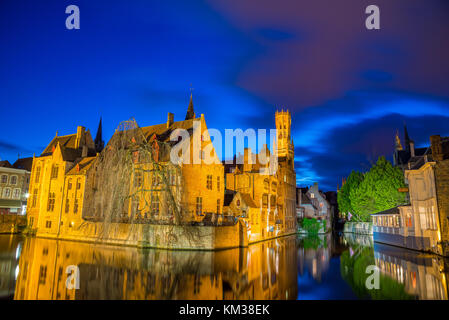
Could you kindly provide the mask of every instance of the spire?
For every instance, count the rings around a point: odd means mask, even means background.
[[[410,140],[407,129],[405,122],[404,123],[404,140],[405,146],[407,151],[410,151]]]
[[[94,142],[95,144],[95,149],[97,153],[101,152],[104,147],[104,142],[102,139],[102,119],[100,116],[100,121],[98,127],[96,137]]]
[[[401,144],[401,141],[400,140],[398,131],[396,132],[395,141],[395,149],[399,151],[402,150],[403,150],[403,148]]]
[[[190,98],[190,99],[187,112],[185,119],[185,120],[194,119],[196,117],[195,114],[193,106],[193,99],[192,92]]]

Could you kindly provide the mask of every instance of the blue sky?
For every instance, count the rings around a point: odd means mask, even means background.
[[[196,114],[204,113],[209,127],[220,129],[231,128],[273,128],[275,108],[287,108],[292,111],[298,185],[308,185],[317,180],[325,190],[332,190],[352,169],[364,170],[380,155],[392,156],[395,132],[406,122],[411,136],[418,146],[428,144],[431,134],[449,136],[449,2],[442,0],[391,1],[381,0],[376,2],[381,12],[381,30],[369,31],[364,28],[365,7],[373,3],[358,0],[326,1],[269,0],[129,1],[2,0],[0,4],[0,120],[0,158],[13,161],[18,157],[41,153],[57,131],[61,135],[75,132],[77,125],[84,125],[95,135],[100,115],[103,119],[105,141],[110,138],[119,122],[134,117],[141,126],[165,122],[168,111],[175,113],[175,120],[184,119],[192,84]],[[79,5],[81,15],[81,30],[65,29],[65,7],[71,4]]]

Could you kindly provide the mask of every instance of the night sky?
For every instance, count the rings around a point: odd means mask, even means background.
[[[449,135],[449,0],[342,0],[338,1],[266,0],[153,1],[97,0],[0,0],[0,158],[15,161],[18,157],[39,155],[58,130],[59,135],[74,133],[77,125],[84,125],[95,135],[100,115],[103,119],[104,140],[109,140],[120,121],[134,117],[141,126],[165,122],[169,111],[175,113],[175,120],[184,120],[192,83],[196,114],[204,113],[209,127],[223,130],[227,128],[274,128],[274,110],[283,107],[292,111],[298,185],[308,185],[317,180],[324,190],[333,190],[352,169],[365,170],[381,154],[391,158],[396,130],[402,135],[404,122],[417,147],[428,145],[431,134]],[[366,30],[365,25],[365,7],[374,3],[380,7],[380,30]],[[67,30],[65,7],[71,4],[79,5],[81,15],[81,30]]]

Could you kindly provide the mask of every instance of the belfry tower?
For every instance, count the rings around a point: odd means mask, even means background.
[[[275,121],[277,132],[277,144],[278,158],[285,158],[293,162],[294,154],[294,148],[293,141],[291,137],[291,116],[289,111],[280,110],[282,111],[276,111],[275,116]]]

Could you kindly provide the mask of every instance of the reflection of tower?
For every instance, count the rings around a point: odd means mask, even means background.
[[[291,116],[289,111],[285,111],[276,111],[275,118],[276,127],[277,131],[277,143],[278,157],[280,158],[284,157],[288,160],[293,160],[294,154],[293,143],[291,137]]]

